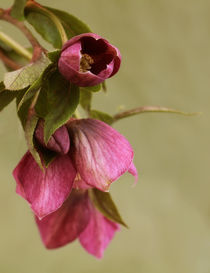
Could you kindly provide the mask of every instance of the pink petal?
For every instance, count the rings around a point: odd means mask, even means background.
[[[61,208],[47,216],[40,221],[36,216],[36,222],[38,226],[41,236],[43,242],[45,246],[49,249],[57,248],[65,245],[71,242],[77,238],[81,232],[85,229],[88,224],[90,217],[90,208],[88,196],[88,193],[75,190],[73,190],[69,197],[62,206]]]
[[[35,137],[39,144],[48,149],[62,154],[67,154],[69,150],[70,146],[70,141],[67,129],[65,126],[63,126],[56,130],[54,134],[51,137],[47,145],[44,142],[44,121],[42,120],[40,120],[37,127],[35,131]]]
[[[40,219],[53,212],[59,208],[63,203],[66,199],[71,191],[76,174],[76,172],[72,164],[71,160],[68,155],[59,156],[51,163],[45,171],[41,170],[30,153],[31,152],[27,152],[17,166],[13,172],[13,175],[16,181],[17,185],[16,192],[29,202],[33,211]]]
[[[123,174],[128,171],[133,159],[133,150],[129,143],[123,136],[110,126],[98,120],[90,119],[82,119],[80,120],[76,120],[69,122],[69,129],[73,142],[74,147],[70,150],[74,159],[75,166],[82,179],[89,185],[103,191],[107,191],[111,183],[117,179]]]
[[[92,208],[91,217],[88,225],[82,233],[80,234],[79,239],[81,244],[87,252],[88,252],[98,258],[102,258],[103,256],[104,251],[113,237],[116,231],[119,230],[119,225],[109,220],[100,213],[96,208],[92,206]]]
[[[78,172],[74,181],[73,188],[75,189],[82,190],[86,190],[91,188],[93,187],[89,185],[84,181],[82,180],[80,175]]]
[[[138,180],[138,173],[136,168],[133,162],[132,162],[128,170],[129,173],[134,176],[135,180],[134,186],[137,182]]]

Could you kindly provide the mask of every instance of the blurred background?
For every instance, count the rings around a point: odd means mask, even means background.
[[[133,178],[127,174],[113,184],[111,190],[114,199],[123,217],[130,227],[128,230],[124,228],[117,234],[105,253],[104,259],[99,261],[86,253],[77,241],[62,248],[52,251],[46,250],[42,244],[31,212],[25,201],[15,194],[15,183],[11,173],[26,150],[25,142],[21,126],[17,119],[13,103],[0,114],[0,180],[1,184],[0,201],[1,224],[0,231],[0,272],[9,273],[65,273],[69,272],[80,273],[107,273],[210,273],[210,184],[209,178],[210,162],[209,95],[210,79],[210,2],[206,0],[155,0],[92,0],[86,1],[82,0],[72,1],[40,0],[40,3],[70,12],[89,24],[93,31],[106,38],[120,49],[123,59],[121,70],[116,76],[107,81],[108,93],[97,93],[94,100],[94,108],[111,113],[115,113],[120,110],[146,105],[156,105],[169,107],[189,112],[202,111],[203,115],[188,117],[172,114],[155,114],[149,113],[123,120],[115,124],[115,128],[128,138],[135,151],[135,163],[139,172],[139,181],[136,187],[132,188]],[[7,32],[24,45],[29,45],[20,32],[4,22],[0,22],[0,30]],[[1,0],[0,7],[7,8],[12,4],[12,0]],[[0,63],[1,80],[5,71]]]

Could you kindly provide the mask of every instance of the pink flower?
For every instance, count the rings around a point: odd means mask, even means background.
[[[98,35],[93,33],[85,33],[74,37],[64,44],[60,58],[58,63],[58,67],[61,74],[69,81],[77,85],[82,87],[89,86],[93,86],[98,84],[102,82],[106,79],[112,77],[119,69],[121,61],[121,56],[119,50],[104,39]]]
[[[115,233],[115,231],[119,230],[119,225],[109,220],[100,213],[93,205],[90,200],[88,195],[88,191],[80,190],[73,190],[68,199],[64,203],[61,208],[47,216],[44,219],[40,220],[36,217],[36,222],[38,226],[41,236],[43,242],[46,247],[50,249],[58,248],[67,244],[78,238],[81,244],[85,249],[88,252],[98,258],[102,258],[105,249],[113,237]]]
[[[100,121],[91,119],[70,120],[67,125],[68,129],[68,134],[65,126],[58,129],[50,140],[47,146],[44,144],[42,128],[40,124],[36,130],[35,136],[39,143],[51,150],[57,151],[58,155],[50,165],[46,168],[44,172],[38,166],[31,154],[27,152],[15,169],[13,174],[17,184],[16,192],[29,202],[33,211],[40,219],[55,211],[60,208],[69,195],[73,187],[77,189],[87,189],[92,187],[104,191],[108,191],[111,183],[118,179],[121,175],[128,171],[137,178],[137,172],[133,163],[133,150],[129,143],[123,136],[110,126]],[[71,145],[69,140],[70,135]]]

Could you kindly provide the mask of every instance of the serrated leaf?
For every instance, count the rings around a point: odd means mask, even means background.
[[[116,222],[126,227],[128,227],[127,226],[120,215],[117,208],[112,199],[110,193],[106,192],[103,192],[97,189],[94,188],[89,190],[91,200],[96,207],[103,215],[109,219],[114,222]]]
[[[51,44],[56,48],[61,48],[62,46],[62,42],[61,37],[56,25],[50,17],[46,16],[46,14],[43,14],[43,10],[37,6],[31,4],[26,6],[25,11],[25,16],[27,20],[35,29],[42,37],[44,39]]]
[[[49,10],[59,18],[65,30],[68,37],[69,38],[74,37],[72,36],[78,35],[84,33],[92,32],[88,26],[86,24],[76,17],[66,12],[55,9],[48,7],[44,7],[47,8]]]
[[[17,96],[17,92],[12,92],[5,90],[1,92],[1,89],[0,92],[0,111],[1,111]]]
[[[15,71],[6,73],[4,77],[4,84],[6,89],[8,90],[15,91],[23,89],[27,87],[37,80],[42,73],[49,64],[51,63],[49,59],[44,55],[37,62],[29,64],[22,68]]]
[[[67,122],[72,115],[76,109],[79,102],[79,87],[72,84],[67,81],[57,72],[56,72],[48,79],[48,83],[45,84],[41,90],[37,103],[35,107],[37,114],[45,120],[44,135],[45,143],[47,143],[50,137],[55,131],[57,129]]]
[[[15,0],[15,1],[12,7],[11,14],[12,17],[19,20],[24,20],[24,8],[27,1],[28,0]]]
[[[91,118],[100,120],[110,125],[111,124],[112,124],[114,120],[113,117],[106,113],[96,110],[91,110],[90,112],[90,116]]]

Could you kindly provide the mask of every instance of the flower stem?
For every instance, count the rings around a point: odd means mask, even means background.
[[[10,47],[19,54],[26,58],[26,59],[31,60],[32,58],[32,54],[26,49],[21,45],[14,40],[10,37],[4,33],[0,31],[0,40],[2,41]]]
[[[44,53],[45,51],[34,36],[33,35],[30,30],[26,27],[24,23],[17,20],[10,15],[10,10],[11,9],[7,10],[0,9],[0,19],[4,20],[12,24],[18,28],[19,28],[22,33],[24,34],[31,44],[33,48],[33,54],[32,61],[35,61],[39,59],[43,51]]]
[[[16,63],[5,55],[1,49],[0,52],[0,58],[5,65],[13,70],[17,70],[18,69],[22,67]]]
[[[156,112],[163,113],[172,113],[179,114],[187,116],[191,116],[201,114],[198,112],[189,113],[177,110],[164,107],[156,106],[143,106],[141,107],[140,107],[128,110],[117,114],[113,116],[114,122],[115,122],[123,118],[124,118],[138,114],[147,113],[152,113]]]

